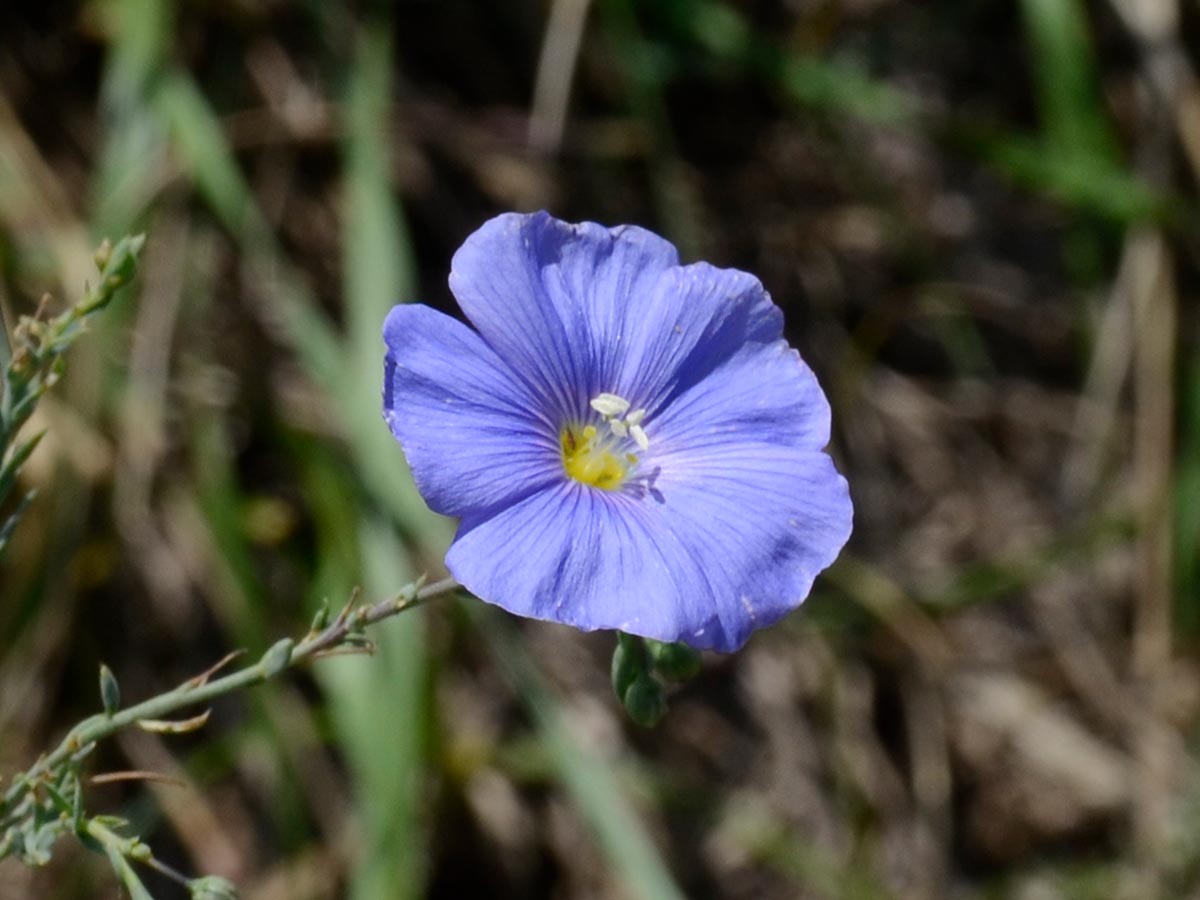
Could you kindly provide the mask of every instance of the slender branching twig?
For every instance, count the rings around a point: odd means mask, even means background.
[[[143,865],[188,888],[192,900],[235,900],[236,888],[221,876],[187,877],[161,861],[138,836],[122,834],[128,823],[116,817],[85,813],[83,763],[99,742],[132,725],[156,733],[180,734],[205,726],[209,710],[185,719],[172,719],[173,714],[267,681],[302,663],[338,653],[373,651],[364,629],[460,587],[452,578],[426,585],[422,578],[375,605],[359,606],[354,595],[331,621],[328,608],[323,606],[303,638],[279,640],[255,662],[217,678],[241,653],[230,653],[207,670],[168,691],[124,708],[116,678],[106,666],[100,666],[101,711],[73,726],[55,749],[9,780],[0,798],[0,860],[13,856],[30,865],[45,865],[58,839],[72,834],[86,846],[105,855],[131,900],[153,900],[137,870]],[[44,393],[61,377],[64,353],[81,333],[88,318],[109,304],[117,290],[132,279],[143,237],[125,237],[114,246],[105,241],[95,255],[101,278],[80,302],[54,318],[45,318],[45,299],[34,316],[23,316],[12,333],[12,344],[0,349],[0,373],[4,377],[0,402],[0,505],[15,486],[18,472],[36,447],[41,435],[16,441]],[[0,555],[33,494],[28,492],[0,522]],[[155,772],[119,772],[92,781],[156,779]],[[0,329],[0,343],[8,335]]]

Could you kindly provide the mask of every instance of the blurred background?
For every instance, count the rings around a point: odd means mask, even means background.
[[[233,877],[249,900],[457,898],[813,898],[817,900],[1179,898],[1200,896],[1200,349],[1197,345],[1200,9],[1193,0],[408,0],[387,4],[270,0],[17,0],[0,8],[0,299],[9,325],[49,290],[56,310],[80,295],[99,238],[146,230],[143,272],[69,357],[69,375],[38,412],[48,435],[24,473],[39,492],[0,568],[0,773],[27,766],[74,721],[97,710],[96,666],[107,661],[133,701],[177,684],[237,647],[258,653],[280,636],[302,633],[321,598],[384,597],[422,571],[437,576],[453,525],[427,512],[379,415],[382,319],[393,302],[419,300],[453,312],[445,277],[454,248],[495,212],[544,208],[565,219],[641,224],[669,236],[685,256],[757,273],[786,313],[789,336],[817,372],[835,407],[833,450],[856,500],[856,535],[803,609],[674,693],[668,718],[653,732],[627,723],[607,684],[613,637],[512,620],[474,601],[442,601],[379,629],[376,657],[333,659],[215,707],[204,732],[174,739],[132,732],[100,749],[92,770],[150,769],[182,783],[93,787],[90,807],[130,817],[162,857],[184,871]],[[116,898],[104,858],[65,844],[45,871],[0,864],[2,900]],[[159,879],[155,897],[183,896]]]

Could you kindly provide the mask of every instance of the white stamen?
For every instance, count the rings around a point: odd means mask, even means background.
[[[625,413],[630,407],[630,402],[617,395],[610,393],[602,393],[590,401],[591,407],[606,418],[618,417]]]
[[[648,449],[649,445],[649,441],[645,432],[641,426],[637,424],[633,424],[629,426],[629,432],[632,437],[639,448],[644,451]]]
[[[631,403],[619,395],[606,392],[599,394],[590,401],[590,406],[601,415],[613,434],[620,438],[630,437],[643,452],[649,448],[649,440],[641,424],[645,419],[647,411],[644,407],[630,411]]]

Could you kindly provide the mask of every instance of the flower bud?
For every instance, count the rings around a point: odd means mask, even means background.
[[[276,642],[263,656],[260,662],[263,672],[263,677],[270,679],[286,668],[290,661],[294,642],[289,638],[285,638]]]
[[[100,282],[94,290],[87,290],[87,296],[72,311],[73,318],[78,319],[90,314],[107,305],[113,297],[116,290],[131,281],[137,269],[137,259],[145,240],[144,235],[125,236],[114,246],[101,246],[97,251],[94,258],[101,272]]]
[[[95,251],[93,258],[96,268],[103,271],[108,264],[111,257],[113,246],[111,240],[105,238]]]
[[[613,654],[611,670],[611,679],[614,692],[619,700],[624,701],[625,694],[636,678],[645,673],[645,654],[637,639],[623,633],[618,633],[618,643]]]
[[[218,876],[207,876],[200,878],[194,879],[188,883],[190,894],[190,900],[237,900],[238,895],[236,886],[232,882]]]
[[[137,257],[145,240],[144,234],[123,238],[111,250],[101,270],[107,284],[114,288],[125,284],[131,280],[136,269]]]
[[[701,656],[694,648],[681,643],[665,643],[648,639],[646,644],[656,672],[668,680],[679,682],[690,680],[701,671]]]
[[[106,715],[111,717],[119,710],[121,698],[119,685],[114,675],[107,665],[101,664],[99,674],[99,684],[103,708]]]
[[[310,624],[310,634],[315,634],[324,631],[328,625],[330,614],[329,606],[327,598],[323,598]]]
[[[647,728],[655,726],[667,713],[667,701],[661,685],[653,678],[646,674],[641,674],[634,680],[625,693],[623,700],[628,715],[637,724]]]

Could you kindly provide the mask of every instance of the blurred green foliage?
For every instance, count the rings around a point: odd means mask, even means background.
[[[798,618],[758,640],[745,660],[711,660],[657,733],[624,732],[606,687],[609,638],[591,642],[509,623],[491,610],[446,608],[387,624],[374,658],[327,660],[306,680],[268,687],[216,715],[206,739],[169,745],[196,786],[195,806],[136,790],[105,797],[189,862],[226,864],[252,897],[458,897],[496,884],[494,896],[920,897],[1175,897],[1193,888],[1200,848],[1154,820],[1194,821],[1196,792],[1155,783],[1150,736],[1196,760],[1192,645],[1200,618],[1200,384],[1195,361],[1196,203],[1169,111],[1135,116],[1152,58],[1107,5],[1031,0],[1016,5],[598,0],[590,6],[564,145],[535,152],[520,137],[550,3],[254,4],[105,0],[72,8],[3,12],[17,61],[0,66],[0,263],[8,312],[24,311],[43,286],[77,297],[93,237],[146,230],[148,264],[140,299],[111,310],[47,417],[39,499],[5,564],[0,623],[0,772],[26,764],[62,725],[91,708],[97,659],[114,665],[126,693],[143,696],[239,646],[258,653],[358,585],[375,598],[438,566],[454,526],[427,512],[379,415],[380,321],[393,302],[447,300],[443,281],[455,243],[500,207],[549,204],[565,215],[642,221],[667,233],[685,254],[761,271],[828,386],[859,509],[860,540]],[[980,777],[1033,766],[1015,727],[1000,742],[1017,755],[982,770],[953,722],[960,684],[988,666],[1045,693],[1127,763],[1128,794],[1063,826],[1021,816],[1038,805],[1014,787],[1007,808]],[[0,876],[0,896],[108,897],[89,860],[73,859],[33,883]],[[946,474],[968,449],[993,473],[1021,471],[989,507]],[[1132,301],[1145,258],[1139,234],[1157,234],[1170,253],[1152,315]],[[1005,417],[980,412],[991,396],[1066,444],[1081,434],[1093,443],[1018,466],[1041,450]],[[1087,605],[1054,594],[1064,571],[1120,585]],[[160,745],[121,744],[105,760],[112,768],[167,765]],[[1042,501],[1039,532],[992,520]],[[1169,570],[1167,653],[1136,649],[1161,640],[1162,570]],[[994,656],[961,660],[976,634],[995,635]],[[1140,335],[1165,331],[1166,378]],[[913,212],[937,207],[950,224],[937,236]],[[925,883],[905,883],[897,856],[918,860]],[[1161,393],[1171,429],[1145,413]],[[903,42],[928,40],[927,61]]]

